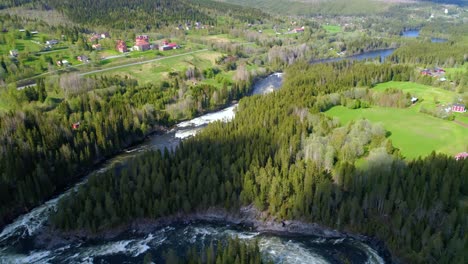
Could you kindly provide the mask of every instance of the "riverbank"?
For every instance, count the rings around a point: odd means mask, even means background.
[[[283,220],[270,216],[265,212],[260,212],[252,205],[238,209],[238,211],[231,211],[221,208],[215,207],[191,213],[181,213],[156,219],[139,219],[135,220],[130,223],[96,233],[83,230],[63,232],[59,230],[55,230],[48,226],[43,227],[34,240],[35,247],[50,249],[67,245],[74,242],[83,243],[87,241],[110,240],[114,239],[129,231],[138,234],[145,235],[154,231],[171,225],[180,224],[186,225],[198,222],[219,223],[239,226],[250,231],[285,236],[315,236],[323,238],[343,239],[348,238],[354,239],[366,244],[374,250],[384,259],[385,263],[392,263],[393,259],[390,253],[383,242],[375,238],[339,231],[314,223],[309,223],[305,221],[295,220]]]

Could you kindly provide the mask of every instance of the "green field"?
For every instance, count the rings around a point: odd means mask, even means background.
[[[386,129],[391,133],[390,137],[395,147],[399,148],[404,156],[409,159],[428,155],[433,151],[445,153],[451,155],[467,150],[468,144],[468,128],[460,125],[454,122],[441,119],[430,116],[411,109],[387,108],[379,107],[352,110],[342,106],[336,106],[324,113],[332,117],[338,117],[343,125],[348,123],[353,120],[358,120],[364,118],[376,123],[382,123]]]
[[[145,64],[131,66],[108,71],[103,74],[112,75],[128,76],[137,79],[141,83],[145,83],[154,82],[162,80],[167,73],[177,71],[181,71],[190,67],[196,67],[199,69],[204,69],[213,66],[215,63],[215,59],[222,55],[221,53],[210,51],[203,51],[203,52],[182,56],[163,59]]]
[[[424,100],[427,103],[426,101],[433,103],[435,98],[442,103],[452,103],[454,99],[460,95],[453,91],[445,90],[441,88],[410,82],[401,82],[389,81],[391,82],[381,83],[372,88],[373,91],[384,91],[389,88],[394,88],[399,89],[412,95]]]
[[[445,90],[444,89],[430,86],[411,82],[396,82],[393,81],[379,84],[371,89],[374,91],[384,91],[389,88],[394,88],[399,89],[412,95],[418,98],[419,102],[415,105],[410,108],[415,112],[418,111],[423,107],[427,109],[433,109],[438,106],[449,105],[453,103],[458,101],[458,99],[463,97],[463,94],[459,94],[453,91]],[[468,117],[464,114],[455,113],[456,119],[460,121],[468,124]]]
[[[40,50],[41,46],[35,43],[30,40],[16,39],[15,41],[15,45],[14,47],[10,47],[6,45],[0,45],[0,55],[9,55],[9,51],[13,49],[15,49],[19,51],[20,52],[26,51],[31,52],[36,52]]]
[[[327,32],[332,33],[338,33],[342,31],[341,26],[337,25],[324,25],[322,26]]]

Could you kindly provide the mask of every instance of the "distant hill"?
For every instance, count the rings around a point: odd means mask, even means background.
[[[250,22],[263,19],[268,16],[259,10],[249,7],[243,7],[227,3],[215,2],[208,0],[118,0],[96,0],[92,1],[84,0],[42,0],[52,7],[68,16],[72,21],[86,25],[93,25],[106,26],[121,29],[137,28],[150,30],[152,28],[158,28],[175,24],[179,24],[192,23],[198,21],[202,23],[212,25],[217,22],[217,15],[224,14],[241,21]]]
[[[374,0],[217,0],[219,1],[228,2],[248,6],[252,6],[271,12],[292,15],[326,14],[358,15],[359,14],[375,13],[386,10],[384,9],[391,4],[384,2],[377,2]]]
[[[269,12],[290,15],[309,15],[313,14],[336,15],[362,15],[372,13],[378,13],[386,11],[389,6],[401,3],[428,2],[431,2],[443,4],[455,4],[463,6],[467,6],[468,0],[216,0],[219,1],[248,6],[255,7]]]

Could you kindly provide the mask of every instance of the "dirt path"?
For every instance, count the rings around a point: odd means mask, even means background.
[[[464,127],[468,128],[468,124],[464,123],[460,121],[454,120],[454,122]]]

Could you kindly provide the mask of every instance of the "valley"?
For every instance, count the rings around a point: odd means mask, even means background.
[[[160,0],[110,1],[8,0],[0,4],[0,136],[0,263],[423,263],[463,263],[466,240],[468,153],[468,67],[468,15],[464,1],[380,1],[374,0],[262,1]]]

